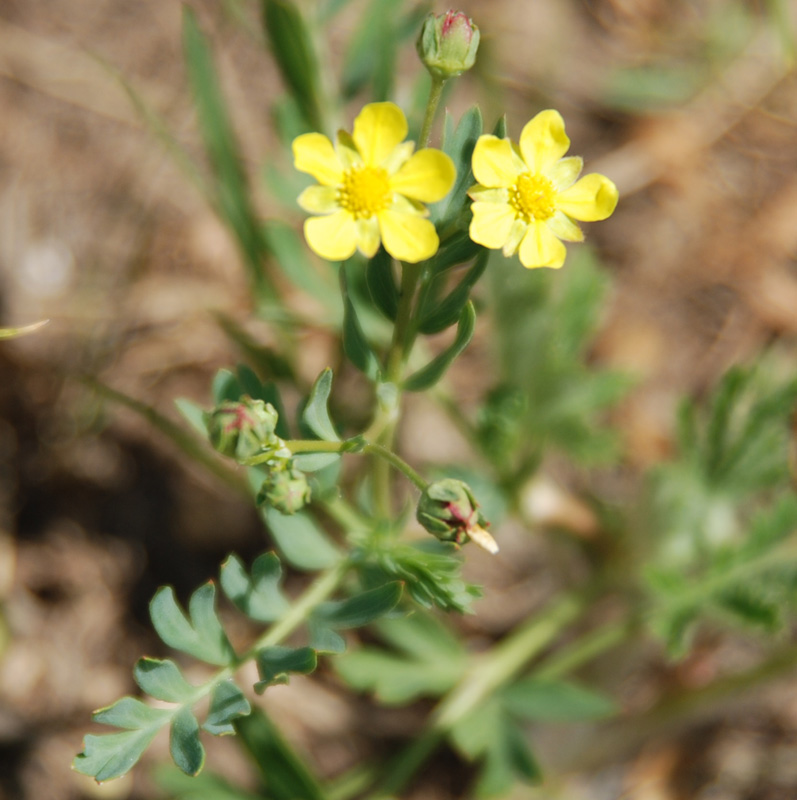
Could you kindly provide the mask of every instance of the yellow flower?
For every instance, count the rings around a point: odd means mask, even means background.
[[[381,241],[389,254],[399,260],[415,263],[431,257],[438,250],[439,240],[434,226],[426,217],[429,213],[423,204],[441,200],[452,187],[456,173],[453,162],[447,155],[435,149],[423,149],[413,154],[414,142],[404,142],[408,129],[404,113],[393,102],[367,104],[355,119],[352,135],[339,131],[336,145],[319,132],[300,135],[292,142],[295,168],[312,176],[320,183],[304,190],[298,198],[299,206],[314,215],[305,221],[304,229],[305,237],[311,249],[323,258],[334,261],[346,260],[357,250],[371,258],[377,251]]]
[[[560,268],[565,261],[566,249],[562,241],[583,241],[583,233],[574,220],[593,221],[605,219],[613,213],[618,200],[618,190],[611,180],[597,173],[589,174],[577,180],[583,166],[581,157],[563,157],[570,145],[561,115],[555,109],[539,112],[523,129],[518,146],[509,140],[490,135],[481,135],[475,146],[472,159],[473,174],[478,183],[470,189],[473,217],[470,227],[470,235],[474,242],[492,249],[502,248],[507,257],[518,251],[521,263],[527,268],[544,267]]]

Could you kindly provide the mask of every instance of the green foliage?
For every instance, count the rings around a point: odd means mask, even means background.
[[[273,622],[282,617],[289,608],[289,602],[280,589],[282,570],[278,557],[272,553],[265,553],[257,558],[252,565],[251,576],[247,574],[244,565],[238,557],[232,553],[221,566],[220,583],[225,594],[235,605],[238,609],[249,617],[260,622]]]
[[[548,722],[568,722],[601,719],[616,714],[616,706],[612,700],[594,691],[569,682],[526,678],[518,681],[506,688],[500,695],[507,710],[514,715],[523,719]]]
[[[372,380],[376,380],[380,374],[381,368],[378,358],[367,341],[349,290],[347,275],[344,263],[341,267],[340,273],[341,289],[344,305],[344,313],[342,337],[344,350],[347,356],[354,366],[364,373]]]
[[[291,565],[302,570],[313,571],[331,566],[339,561],[340,553],[309,514],[301,512],[288,516],[268,506],[262,506],[260,510],[267,527],[284,557]]]
[[[316,651],[310,647],[293,648],[281,646],[269,646],[257,651],[257,665],[261,680],[255,684],[255,691],[262,694],[269,685],[288,683],[289,673],[308,674],[316,669],[317,663]]]
[[[333,374],[330,368],[326,368],[319,376],[314,384],[302,414],[302,418],[307,427],[319,438],[326,441],[341,441],[329,416],[327,405],[331,389]]]

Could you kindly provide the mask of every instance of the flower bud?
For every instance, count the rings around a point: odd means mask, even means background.
[[[268,448],[277,446],[281,443],[274,433],[279,416],[273,406],[259,399],[255,399],[245,396],[239,401],[224,401],[205,417],[211,444],[218,452],[241,461],[261,453]]]
[[[418,505],[416,515],[419,522],[425,529],[441,540],[463,544],[472,539],[479,546],[491,553],[498,553],[498,546],[494,539],[484,528],[489,525],[479,510],[479,506],[467,484],[455,479],[447,478],[432,483],[423,492]]]
[[[311,498],[311,491],[306,476],[302,471],[295,467],[292,459],[279,459],[268,463],[270,471],[257,496],[257,505],[267,504],[284,514],[290,515],[301,509]]]
[[[459,75],[473,66],[478,48],[480,36],[479,29],[465,13],[450,10],[438,16],[431,14],[425,19],[417,45],[417,50],[422,61],[432,75],[439,79],[445,80]]]

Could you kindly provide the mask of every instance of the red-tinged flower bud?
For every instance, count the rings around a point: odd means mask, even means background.
[[[459,75],[474,65],[480,37],[479,29],[467,15],[462,12],[451,10],[438,16],[431,14],[425,20],[417,45],[419,56],[432,75],[440,79],[445,80]]]
[[[431,483],[422,493],[417,509],[416,515],[419,522],[425,529],[441,540],[463,544],[470,540],[491,553],[498,553],[498,545],[486,529],[489,524],[482,515],[470,488],[463,482],[455,479],[447,478]]]
[[[218,452],[241,461],[264,452],[281,444],[275,433],[278,416],[272,405],[246,396],[239,401],[226,401],[222,403],[205,416],[206,423],[211,444]]]

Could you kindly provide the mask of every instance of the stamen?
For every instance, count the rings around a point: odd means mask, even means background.
[[[353,215],[357,219],[368,219],[375,214],[389,206],[392,198],[389,179],[386,171],[380,167],[362,166],[355,166],[346,171],[343,178],[343,182],[338,191],[337,200],[339,206]]]
[[[543,221],[550,218],[556,210],[555,201],[555,191],[549,179],[541,175],[526,172],[519,176],[514,186],[509,191],[509,203],[520,218],[529,223],[533,220]]]

